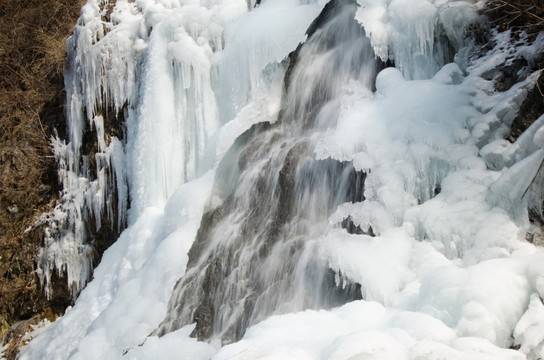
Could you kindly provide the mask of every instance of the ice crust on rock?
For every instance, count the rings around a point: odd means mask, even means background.
[[[407,79],[416,79],[429,78],[443,65],[451,61],[454,49],[459,50],[463,45],[463,33],[459,30],[464,28],[476,18],[475,5],[469,1],[456,1],[438,0],[434,1],[422,0],[357,0],[360,7],[355,17],[365,29],[373,45],[376,55],[384,61],[392,60]]]

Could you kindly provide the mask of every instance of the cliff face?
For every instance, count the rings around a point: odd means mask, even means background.
[[[64,281],[56,281],[54,299],[46,300],[35,272],[35,257],[43,236],[43,230],[35,219],[51,208],[56,199],[58,191],[56,166],[50,147],[50,138],[55,131],[65,131],[64,108],[63,73],[65,54],[65,40],[70,34],[78,18],[83,1],[61,0],[3,0],[0,5],[0,149],[0,334],[4,335],[9,327],[19,320],[29,319],[39,314],[51,318],[56,314],[62,313],[71,300]],[[14,355],[9,348],[5,356],[10,357]]]
[[[515,43],[520,38],[520,34],[526,34],[530,42],[535,40],[544,30],[544,1],[540,0],[520,1],[521,0],[511,1],[498,0],[486,2],[486,6],[482,12],[483,16],[480,23],[475,25],[472,29],[474,38],[485,48],[495,46],[490,38],[490,29],[495,29],[501,32],[512,32],[511,41]],[[534,87],[528,91],[528,93],[511,125],[510,132],[507,137],[508,142],[514,143],[544,112],[544,74],[540,73]],[[496,80],[495,85],[497,91],[506,91],[516,83],[522,80],[533,72],[540,71],[544,68],[544,54],[537,54],[530,63],[524,58],[516,58],[494,69],[488,73],[490,79]],[[543,229],[544,219],[542,213],[529,209],[529,219],[535,226],[535,232],[529,232],[526,236],[527,240],[541,247],[544,243],[538,229]]]

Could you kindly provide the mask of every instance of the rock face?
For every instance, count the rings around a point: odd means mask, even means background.
[[[532,90],[528,94],[521,106],[518,116],[513,120],[508,140],[513,143],[528,127],[544,113],[544,76],[542,73],[538,79],[536,84]]]
[[[544,4],[540,1],[524,1],[520,0],[510,1],[497,0],[488,2],[482,12],[485,16],[480,19],[483,23],[476,26],[471,34],[476,42],[484,49],[489,49],[495,45],[492,40],[492,29],[499,31],[510,31],[510,46],[514,47],[533,42],[544,30],[544,22],[542,18],[544,14]],[[483,74],[485,78],[495,81],[495,89],[500,92],[507,91],[515,84],[526,79],[530,75],[535,72],[540,71],[544,68],[544,53],[526,55],[517,51],[514,56],[510,57],[505,63]],[[512,121],[509,133],[505,138],[513,144],[544,112],[544,74],[540,73],[534,87],[528,90],[528,94],[521,105],[518,113]],[[527,240],[539,246],[544,244],[541,234],[544,230],[544,217],[542,213],[529,208],[529,221],[535,225],[535,230],[526,234]]]
[[[176,285],[166,318],[157,331],[157,335],[163,335],[184,325],[197,322],[193,335],[200,339],[220,338],[224,344],[241,339],[247,327],[273,314],[313,308],[329,308],[362,297],[358,284],[341,284],[323,259],[318,256],[315,241],[328,225],[328,218],[338,205],[347,201],[361,201],[363,194],[365,174],[356,171],[351,163],[329,159],[317,161],[313,156],[316,143],[312,135],[315,128],[324,125],[316,118],[321,106],[335,99],[337,92],[335,78],[355,76],[361,60],[368,66],[376,67],[373,54],[361,28],[353,19],[355,5],[348,1],[331,1],[309,30],[310,40],[291,55],[285,78],[286,91],[283,109],[275,125],[257,124],[240,137],[219,166],[215,188],[223,203],[204,216],[196,239],[190,251],[186,275]],[[308,59],[316,56],[330,56],[329,60],[336,66],[321,77],[309,79]],[[353,58],[345,55],[343,46],[354,42],[357,50],[350,54]],[[309,98],[294,96],[302,91],[296,86],[307,86]],[[334,62],[342,63],[346,59],[351,66],[340,66]]]
[[[247,327],[271,313],[286,311],[292,308],[329,308],[361,297],[358,284],[338,285],[334,273],[314,253],[310,234],[319,233],[319,229],[309,229],[300,225],[304,218],[322,217],[324,222],[337,204],[362,197],[364,176],[354,170],[352,165],[331,160],[312,160],[309,142],[305,140],[291,143],[280,140],[277,126],[256,135],[246,146],[241,147],[236,158],[240,175],[235,182],[252,184],[250,188],[230,192],[222,205],[204,216],[196,239],[190,252],[187,275],[176,285],[175,295],[171,301],[173,317],[166,320],[158,333],[163,334],[193,321],[197,324],[193,335],[200,339],[220,336],[225,344],[242,338]],[[244,164],[262,162],[259,173],[245,172]],[[279,160],[265,160],[267,151],[262,149],[272,149],[280,151]],[[350,187],[354,181],[359,183],[357,187]],[[353,192],[358,187],[360,192]]]

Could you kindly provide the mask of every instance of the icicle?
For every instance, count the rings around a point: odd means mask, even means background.
[[[459,48],[462,44],[459,38],[463,28],[469,25],[476,15],[475,10],[470,2],[462,1],[396,0],[358,0],[359,8],[355,17],[365,29],[370,38],[377,56],[384,61],[391,60],[407,79],[423,79],[432,77],[442,66],[453,60],[453,52],[450,45],[439,36],[449,36],[452,43]],[[451,31],[454,26],[456,31]]]
[[[49,224],[44,248],[40,251],[40,278],[50,296],[50,273],[56,269],[60,275],[66,274],[70,288],[74,296],[83,288],[92,271],[92,247],[87,243],[88,231],[85,226],[93,218],[95,231],[101,229],[103,216],[107,216],[114,225],[114,212],[112,206],[112,198],[117,195],[117,230],[121,229],[126,222],[128,195],[123,145],[116,137],[106,133],[103,112],[113,112],[116,117],[123,112],[123,108],[135,102],[137,75],[136,67],[138,66],[142,48],[134,45],[146,35],[141,26],[142,14],[138,12],[135,4],[119,0],[111,14],[111,23],[106,23],[102,20],[110,6],[108,1],[90,0],[82,9],[81,17],[72,35],[67,42],[68,55],[65,76],[68,109],[67,113],[68,143],[53,138],[53,146],[59,169],[59,177],[62,188],[61,198],[53,213],[46,220]],[[95,132],[96,147],[91,155],[82,153],[84,131]]]

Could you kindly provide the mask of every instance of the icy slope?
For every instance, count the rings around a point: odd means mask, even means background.
[[[334,115],[335,121],[312,132],[314,158],[351,162],[354,168],[366,173],[363,201],[342,203],[309,242],[336,273],[337,285],[360,283],[363,299],[331,310],[309,310],[273,316],[249,328],[240,341],[222,347],[219,341],[199,342],[189,336],[195,325],[189,325],[160,337],[150,335],[164,318],[174,285],[183,275],[203,213],[222,205],[213,184],[229,179],[218,179],[217,164],[237,137],[256,122],[277,120],[286,64],[281,62],[305,39],[305,32],[324,6],[325,2],[265,1],[256,8],[244,1],[117,1],[108,34],[101,34],[101,26],[94,27],[89,42],[77,51],[96,52],[97,65],[78,64],[91,91],[78,90],[70,96],[86,103],[71,103],[76,111],[90,110],[87,120],[100,124],[92,110],[103,88],[114,104],[130,103],[126,139],[122,145],[123,161],[108,166],[126,178],[131,205],[128,228],[108,251],[73,308],[32,341],[20,359],[357,359],[536,359],[542,356],[544,330],[540,320],[544,313],[544,252],[524,240],[529,224],[526,210],[541,205],[542,176],[537,174],[544,158],[542,147],[542,121],[538,121],[514,145],[502,141],[536,74],[500,94],[482,74],[510,58],[540,52],[542,43],[513,50],[500,46],[477,60],[457,55],[457,63],[445,63],[463,44],[456,30],[474,19],[473,4],[457,1],[359,1],[355,17],[365,28],[376,55],[399,66],[379,71],[374,92],[368,88],[366,74],[346,80],[316,118]],[[91,0],[83,12],[85,24],[100,23],[100,3]],[[131,65],[139,68],[138,79],[106,76],[111,71],[123,72]],[[77,159],[77,130],[64,157]],[[347,218],[365,234],[350,234],[340,225]],[[123,41],[122,55],[97,50]],[[77,177],[76,161],[66,169]],[[519,352],[508,348],[520,344]],[[75,197],[82,189],[72,188]]]

